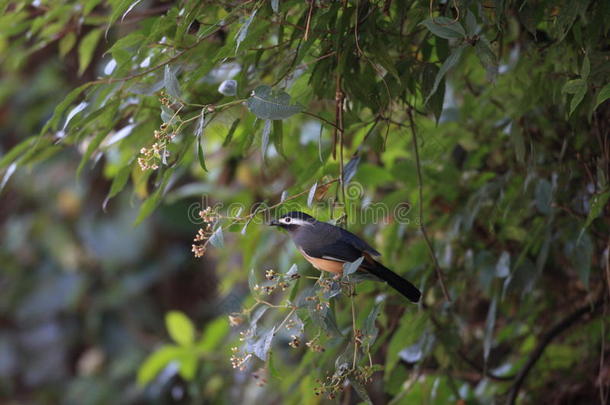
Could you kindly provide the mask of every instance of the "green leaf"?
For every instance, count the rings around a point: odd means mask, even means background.
[[[468,35],[468,36],[472,36],[476,34],[477,28],[477,23],[476,18],[473,13],[469,10],[468,10],[466,14],[465,23],[466,21],[466,31]]]
[[[368,405],[373,405],[373,403],[366,390],[363,384],[355,378],[348,377],[349,382],[352,386],[360,398],[361,399]]]
[[[562,88],[562,92],[564,93],[573,94],[578,93],[586,84],[585,80],[579,79],[573,79],[575,80],[570,80],[564,84]]]
[[[421,24],[425,26],[434,34],[442,38],[449,39],[465,38],[466,34],[464,29],[462,25],[457,21],[444,17],[437,17],[424,20]]]
[[[356,260],[352,262],[349,262],[343,263],[343,277],[348,276],[356,272],[361,265],[364,259],[363,255]]]
[[[58,126],[60,120],[64,112],[77,98],[82,92],[93,85],[95,83],[88,82],[72,90],[55,108],[53,114],[49,120],[41,130],[39,135],[44,135],[50,129],[56,130]]]
[[[17,167],[17,165],[14,161],[12,164],[10,164],[6,170],[2,179],[0,182],[0,194],[10,178],[14,173]]]
[[[280,374],[275,366],[275,364],[273,358],[273,352],[269,352],[267,363],[267,368],[269,371],[271,377],[281,380],[282,378],[281,374]]]
[[[198,159],[200,166],[204,171],[208,171],[205,163],[205,159],[203,151],[203,144],[202,146],[203,139],[202,135],[204,130],[205,122],[205,114],[203,108],[197,121],[194,136],[195,134],[197,145],[197,153]]]
[[[587,88],[587,84],[585,80],[581,79],[576,79],[568,81],[563,87],[562,90],[563,93],[574,94],[571,101],[569,115],[572,115],[574,111],[578,106],[583,99],[586,93]]]
[[[253,353],[260,359],[264,361],[268,360],[267,359],[267,355],[269,352],[275,331],[275,328],[272,328],[262,333],[259,339],[253,344],[252,349]]]
[[[164,77],[163,84],[164,82],[164,87],[169,95],[176,99],[180,99],[180,95],[181,93],[179,84],[175,73],[167,63],[164,68]]]
[[[102,29],[93,29],[82,39],[79,45],[78,51],[79,57],[79,67],[78,74],[82,75],[89,65],[93,57],[94,52],[101,37],[102,33]]]
[[[88,144],[85,152],[82,157],[76,172],[77,177],[79,177],[86,164],[108,134],[108,130],[112,127],[113,122],[110,120],[114,120],[119,106],[119,101],[116,100],[101,108],[103,112],[97,120],[99,126],[101,127],[97,129],[97,133]]]
[[[272,91],[271,86],[263,85],[256,88],[252,93],[251,97],[248,98],[247,102],[247,106],[250,111],[259,118],[263,119],[278,120],[285,119],[302,111],[302,105],[290,105],[290,96],[283,91]]]
[[[609,98],[610,98],[610,83],[608,83],[599,91],[594,109],[595,110],[601,104]]]
[[[589,288],[589,281],[594,247],[592,239],[588,233],[584,232],[567,242],[565,248],[565,253],[572,265],[576,270],[581,281],[586,288]]]
[[[113,179],[110,189],[107,196],[104,200],[102,207],[105,212],[107,203],[121,191],[122,191],[128,181],[132,168],[132,164],[127,164],[119,170],[119,171]]]
[[[194,327],[190,319],[183,313],[179,311],[171,311],[166,314],[165,321],[166,327],[171,338],[178,344],[182,346],[189,346],[194,343],[195,333]]]
[[[427,318],[422,312],[411,311],[403,315],[401,319],[400,325],[396,331],[392,336],[389,344],[387,353],[385,375],[387,379],[390,376],[399,359],[399,352],[405,348],[417,342],[420,338],[425,329]]]
[[[492,301],[489,307],[486,319],[483,345],[484,359],[485,364],[487,364],[488,359],[491,348],[493,341],[493,334],[494,330],[497,311],[496,310],[497,306],[497,302],[496,297],[493,297]]]
[[[606,205],[610,197],[610,189],[606,190],[606,191],[599,194],[595,194],[591,199],[589,212],[584,226],[583,231],[588,228],[595,219],[603,212]]]
[[[359,155],[355,155],[357,156],[353,156],[350,160],[345,166],[343,171],[344,183],[346,186],[350,182],[356,173],[358,168],[359,163],[361,159]]]
[[[167,365],[178,357],[180,353],[180,348],[173,345],[166,345],[153,353],[143,362],[138,371],[137,376],[137,380],[140,385],[145,385],[155,378]]]
[[[35,137],[31,137],[24,140],[15,146],[6,153],[0,160],[0,169],[4,168],[12,163],[31,147],[36,142],[37,138]]]
[[[590,62],[589,58],[587,54],[585,54],[581,70],[581,78],[586,81],[587,81],[588,78],[590,73]]]
[[[74,32],[71,31],[64,35],[59,42],[59,53],[61,57],[63,57],[72,49],[76,42],[76,36]]]
[[[112,13],[108,22],[106,30],[106,35],[109,30],[116,20],[121,16],[122,20],[126,15],[126,14],[130,12],[141,0],[116,0],[111,2],[112,6]]]
[[[428,111],[433,113],[437,123],[442,113],[445,90],[444,81],[436,86],[439,86],[438,90],[433,93],[432,97],[426,98],[426,106]],[[440,69],[435,64],[427,63],[422,71],[421,80],[421,91],[423,95],[427,95],[431,93],[435,82],[435,79]]]
[[[310,207],[311,207],[312,204],[314,199],[317,188],[318,183],[316,182],[310,189],[308,193],[307,202],[307,206]]]
[[[237,55],[237,52],[241,44],[246,38],[250,26],[258,10],[257,8],[249,17],[246,21],[240,28],[236,35],[236,48],[235,52]]]
[[[475,51],[481,63],[485,68],[487,72],[488,78],[492,82],[498,74],[498,65],[497,58],[490,45],[488,41],[482,36],[476,43],[475,47]]]
[[[137,225],[140,223],[151,214],[160,202],[164,194],[165,188],[169,181],[170,177],[173,172],[173,168],[170,168],[165,171],[161,183],[154,193],[147,198],[143,203],[140,208],[138,215],[133,225]]]
[[[427,103],[430,98],[436,91],[441,81],[447,72],[458,63],[461,57],[463,51],[467,45],[463,44],[458,47],[453,49],[451,53],[447,58],[439,70],[434,81],[432,88],[426,98],[424,103]]]
[[[256,287],[258,284],[255,272],[253,268],[252,268],[249,273],[248,278],[248,283],[250,292],[253,296],[257,294]]]
[[[196,372],[198,363],[198,359],[195,353],[190,350],[184,350],[180,353],[179,362],[179,368],[178,370],[181,377],[187,381],[191,381],[194,379]]]
[[[238,126],[240,122],[240,118],[234,120],[224,141],[223,142],[222,146],[225,147],[229,145]]]
[[[263,161],[266,157],[266,152],[268,147],[271,130],[272,122],[271,120],[265,120],[265,121],[262,133],[261,148],[261,152],[263,159]]]
[[[274,145],[276,149],[279,154],[285,157],[283,143],[283,122],[279,120],[273,120],[273,132],[272,136]]]
[[[373,345],[377,337],[378,333],[378,329],[376,325],[376,320],[381,310],[383,302],[384,301],[380,300],[374,304],[369,314],[368,314],[364,324],[363,333],[365,335],[364,340],[369,347]]]
[[[552,184],[545,179],[540,179],[536,185],[535,194],[535,201],[536,207],[542,214],[548,215],[551,213],[552,195]]]

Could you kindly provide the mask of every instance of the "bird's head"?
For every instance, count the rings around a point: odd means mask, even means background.
[[[311,226],[315,225],[316,219],[309,215],[305,213],[297,211],[292,211],[277,218],[269,223],[270,226],[277,226],[281,228],[285,229],[289,231],[295,231],[299,229],[304,226]]]

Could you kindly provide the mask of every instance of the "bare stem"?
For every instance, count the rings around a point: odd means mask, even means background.
[[[423,217],[423,183],[421,169],[421,165],[414,122],[411,108],[410,106],[407,110],[410,123],[414,152],[415,156],[418,182],[418,192],[419,196],[418,211],[419,226],[433,261],[437,278],[441,286],[442,291],[446,301],[451,302],[451,299],[448,290],[444,281],[444,276],[439,264],[431,242],[426,230]]]

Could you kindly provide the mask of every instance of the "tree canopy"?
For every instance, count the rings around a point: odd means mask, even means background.
[[[0,275],[0,395],[30,403],[326,403],[608,403],[610,388],[608,301],[610,282],[610,135],[610,1],[492,1],[292,0],[282,1],[0,0],[0,214],[2,271]],[[422,303],[413,305],[387,286],[356,273],[359,263],[345,264],[341,278],[318,273],[301,256],[285,235],[267,226],[268,220],[295,208],[359,234],[382,253],[382,262],[423,289]]]

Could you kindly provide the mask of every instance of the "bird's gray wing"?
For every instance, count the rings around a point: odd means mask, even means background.
[[[315,235],[309,233],[302,235],[303,239],[307,237],[307,240],[295,240],[299,246],[302,246],[308,255],[314,257],[340,261],[345,262],[352,262],[360,258],[365,253],[372,256],[379,256],[380,254],[363,240],[350,232],[330,224],[323,223],[319,223],[315,225],[317,231]]]

